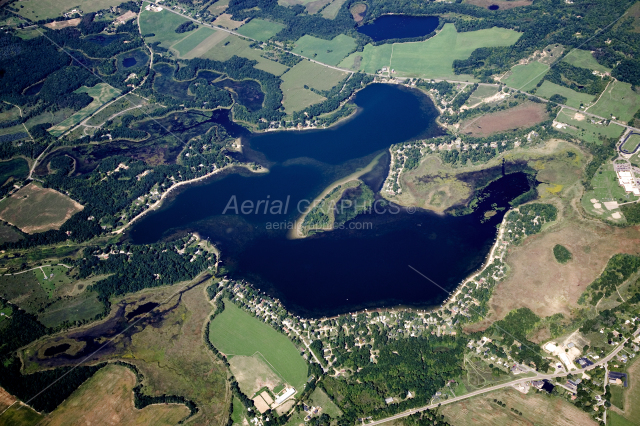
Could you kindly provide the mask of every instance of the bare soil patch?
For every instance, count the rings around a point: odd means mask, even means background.
[[[82,18],[74,18],[76,19],[72,19],[63,21],[57,21],[45,24],[44,26],[51,29],[57,30],[68,27],[73,27],[77,26],[81,22]]]
[[[133,403],[132,390],[136,383],[136,376],[126,367],[110,365],[100,370],[90,380],[85,383],[44,420],[43,424],[50,425],[100,425],[137,424],[174,425],[189,414],[187,407],[181,404],[154,404],[139,410],[134,407]]]
[[[14,404],[14,403],[18,400],[1,387],[0,388],[0,412],[4,411],[6,408]]]
[[[58,228],[74,214],[80,211],[85,207],[61,193],[49,188],[43,188],[31,183],[18,191],[8,198],[0,202],[0,219],[5,221],[17,227],[27,234],[36,233]]]
[[[363,3],[357,3],[351,7],[350,11],[355,22],[358,23],[362,22],[366,14],[367,9],[367,5]]]
[[[499,6],[499,10],[505,10],[517,7],[524,6],[529,6],[534,2],[531,0],[517,0],[513,1],[497,0],[466,0],[465,3],[487,8],[492,5],[496,5]]]
[[[266,386],[270,389],[274,389],[279,384],[283,382],[262,359],[257,354],[253,356],[233,356],[229,361],[233,373],[236,378],[241,389],[246,395],[254,395],[257,391]]]
[[[439,411],[446,417],[448,422],[455,426],[472,425],[487,426],[520,425],[589,426],[598,425],[591,416],[560,397],[547,397],[537,392],[531,391],[526,395],[513,389],[508,389],[490,393],[449,405],[443,406]],[[493,398],[507,404],[504,408],[494,403]],[[523,413],[522,416],[512,412],[511,407]]]
[[[214,25],[229,29],[236,29],[245,23],[245,21],[235,21],[232,19],[232,15],[227,13],[223,13],[214,20],[213,25]]]
[[[528,102],[513,108],[481,116],[463,123],[460,128],[461,132],[474,136],[484,137],[492,134],[516,129],[529,127],[548,119],[544,105]]]

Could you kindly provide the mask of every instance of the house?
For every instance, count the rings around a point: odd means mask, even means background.
[[[609,371],[608,376],[609,381],[613,383],[618,385],[622,385],[627,388],[627,374],[625,373],[613,372]]]
[[[387,397],[389,398],[385,398],[385,402],[386,404],[390,404],[393,403],[393,398],[391,397]]]

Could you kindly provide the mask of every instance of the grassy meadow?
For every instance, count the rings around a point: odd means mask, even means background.
[[[587,105],[594,101],[595,97],[589,94],[577,92],[569,88],[545,80],[541,86],[536,91],[536,95],[549,99],[552,95],[558,94],[567,98],[566,105],[575,108],[579,108],[582,104]]]
[[[266,41],[275,35],[284,28],[284,25],[278,23],[257,19],[252,19],[251,21],[243,25],[236,30],[238,33],[250,38],[261,41]]]
[[[493,86],[479,86],[472,94],[464,105],[470,106],[475,105],[481,102],[486,98],[493,96],[497,94],[500,88]]]
[[[344,79],[349,74],[323,66],[306,60],[302,60],[282,76],[283,83],[280,85],[284,95],[283,104],[287,113],[301,110],[309,106],[324,101],[324,97],[304,87],[305,85],[316,90],[329,90]]]
[[[139,17],[141,34],[155,34],[151,37],[145,37],[145,41],[148,43],[160,42],[161,47],[169,48],[174,44],[190,36],[199,30],[193,30],[183,33],[176,33],[174,30],[188,19],[166,10],[158,12],[142,10]]]
[[[212,35],[216,33],[216,31],[210,28],[206,27],[201,27],[194,32],[171,47],[177,51],[182,58],[201,43]]]
[[[556,118],[556,121],[574,126],[576,128],[557,129],[563,132],[570,134],[578,138],[586,141],[601,144],[600,136],[611,138],[618,138],[622,135],[624,128],[616,124],[612,123],[607,126],[600,124],[595,124],[591,122],[589,117],[573,111],[561,110]]]
[[[20,5],[19,14],[31,20],[36,21],[44,19],[55,18],[72,9],[80,7],[84,13],[95,12],[99,10],[104,9],[121,4],[123,0],[86,0],[82,1],[74,0],[21,0],[19,4]]]
[[[517,89],[517,90],[528,91],[536,87],[537,83],[542,79],[549,69],[549,66],[536,61],[533,61],[525,65],[517,65],[512,68],[510,72],[511,73],[503,82],[508,86]]]
[[[300,389],[306,381],[308,368],[306,363],[293,343],[285,336],[266,324],[237,307],[231,302],[226,299],[224,311],[215,317],[210,326],[209,335],[211,341],[216,348],[228,356],[238,355],[245,356],[252,356],[258,351],[271,366],[277,374],[284,378],[290,385]]]
[[[9,179],[23,179],[28,176],[29,170],[29,166],[26,160],[22,158],[16,158],[9,160],[0,162],[0,185],[3,185],[7,183]]]
[[[234,35],[230,35],[221,42],[217,43],[207,51],[199,56],[203,58],[221,61],[226,61],[235,55],[259,62],[254,67],[275,75],[281,75],[289,69],[287,66],[263,57],[259,51],[250,47],[251,42]]]
[[[333,0],[332,2],[321,11],[321,14],[324,18],[333,20],[334,19],[335,19],[339,11],[342,6],[346,1],[347,0]]]
[[[331,65],[337,65],[352,51],[356,48],[356,41],[351,37],[341,34],[330,40],[326,40],[306,35],[297,40],[295,44],[294,52],[314,60]]]
[[[634,133],[630,134],[627,139],[623,145],[622,148],[628,152],[632,152],[637,148],[640,143],[640,134]]]
[[[606,73],[612,70],[598,63],[591,53],[590,51],[583,50],[579,49],[575,49],[566,55],[563,59],[563,61],[577,67],[585,68],[601,72]]]
[[[606,118],[613,116],[618,120],[626,122],[632,119],[634,115],[640,108],[640,95],[633,90],[631,84],[615,81],[608,86],[599,99],[593,106],[588,109],[589,112]]]

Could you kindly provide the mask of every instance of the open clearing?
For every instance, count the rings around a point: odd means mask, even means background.
[[[623,122],[627,122],[632,119],[635,114],[640,108],[640,95],[631,89],[631,84],[615,81],[609,85],[600,98],[592,107],[588,108],[588,112],[607,118],[612,116]]]
[[[478,86],[478,88],[474,91],[465,104],[470,107],[482,103],[485,99],[490,98],[497,94],[500,88],[493,86]]]
[[[244,24],[244,21],[234,21],[231,14],[223,13],[215,19],[212,24],[218,26],[225,28],[234,30]],[[216,2],[216,4],[220,2]]]
[[[141,35],[154,34],[154,36],[144,38],[147,43],[160,42],[161,47],[169,48],[174,44],[196,32],[198,30],[193,30],[183,33],[176,33],[174,30],[188,19],[163,9],[162,11],[158,12],[142,10],[139,17]]]
[[[316,406],[322,406],[322,412],[327,414],[333,418],[337,418],[343,414],[339,408],[326,394],[321,388],[316,388],[310,396],[310,401],[311,405]]]
[[[533,61],[525,65],[517,65],[512,68],[508,77],[503,82],[508,86],[519,90],[528,91],[534,88],[537,84],[545,75],[550,67],[537,61]]]
[[[0,415],[0,424],[11,426],[30,426],[40,424],[43,418],[43,416],[32,409],[32,408],[21,403],[18,403],[13,405]]]
[[[625,142],[622,147],[622,149],[628,152],[634,152],[636,148],[640,145],[640,134],[636,133],[631,133],[627,138]]]
[[[304,87],[306,85],[317,90],[329,90],[345,78],[349,74],[339,71],[308,61],[304,60],[297,64],[281,77],[283,81],[281,88],[284,96],[283,100],[283,104],[287,113],[301,110],[309,106],[325,100],[324,97]]]
[[[352,51],[356,48],[356,41],[351,37],[341,34],[330,40],[326,40],[306,35],[297,40],[295,44],[294,52],[314,60],[331,65],[337,65]]]
[[[105,104],[120,94],[120,90],[116,89],[105,83],[99,83],[90,88],[83,86],[73,92],[76,93],[86,93],[94,99],[90,104],[55,126],[51,127],[48,131],[52,136],[57,137],[61,135],[73,127],[92,114]]]
[[[20,5],[19,14],[34,21],[52,18],[60,16],[65,12],[80,6],[82,10],[85,14],[121,4],[123,0],[87,0],[80,2],[77,0],[21,0]]]
[[[8,161],[0,161],[0,186],[3,186],[11,181],[9,180],[23,179],[28,176],[29,170],[29,166],[26,160],[22,158],[15,158]]]
[[[640,397],[640,363],[636,359],[631,366],[627,370],[629,378],[628,388],[623,391],[624,401],[623,405],[624,407],[624,417],[633,424],[640,424],[640,406],[637,402]]]
[[[605,73],[611,72],[612,70],[598,63],[596,59],[593,56],[590,51],[578,49],[575,49],[566,55],[563,59],[563,61],[577,67],[585,68]]]
[[[452,404],[443,406],[440,411],[446,418],[448,422],[455,426],[478,425],[482,426],[525,425],[584,426],[595,426],[599,424],[593,420],[589,414],[581,410],[562,398],[545,396],[536,391],[531,391],[526,395],[514,389],[508,388]],[[505,408],[493,403],[494,398],[506,404]],[[511,407],[523,413],[522,417],[511,411]]]
[[[225,41],[215,43],[210,49],[198,56],[203,58],[221,61],[226,61],[235,55],[249,59],[259,61],[254,67],[278,76],[282,74],[289,69],[287,66],[268,59],[261,56],[260,51],[250,48],[251,42],[234,35],[230,35],[222,39]],[[203,43],[207,43],[206,39]]]
[[[237,29],[237,32],[250,38],[261,41],[266,41],[275,35],[284,28],[284,25],[278,23],[257,19],[252,19],[251,21],[243,25]]]
[[[611,163],[604,163],[598,170],[591,181],[593,189],[585,192],[581,200],[582,204],[586,211],[598,217],[605,218],[614,222],[624,222],[624,219],[620,220],[611,219],[611,214],[615,212],[621,212],[618,208],[610,210],[604,205],[605,202],[612,201],[616,201],[620,203],[638,200],[632,193],[626,193],[625,189],[620,185],[616,174]],[[593,199],[597,200],[597,203],[591,203]]]
[[[594,101],[595,97],[589,94],[577,92],[569,88],[555,84],[549,81],[545,80],[541,86],[536,91],[536,95],[549,99],[552,95],[558,94],[567,98],[566,105],[575,108],[579,108],[582,104],[587,105]]]
[[[460,131],[466,134],[483,137],[496,133],[522,128],[530,127],[548,119],[548,115],[543,104],[527,102],[516,107],[501,111],[485,115],[461,124]]]
[[[378,46],[366,45],[362,53],[358,52],[363,58],[360,70],[371,73],[375,73],[383,67],[389,67],[395,70],[397,76],[404,77],[439,78],[449,78],[457,80],[473,80],[472,76],[455,75],[452,66],[454,59],[467,59],[474,50],[483,47],[511,46],[520,38],[521,33],[511,30],[499,28],[495,28],[458,33],[453,23],[447,23],[437,35],[425,41],[404,43],[386,44]]]
[[[505,10],[517,7],[524,6],[528,6],[532,4],[532,0],[515,0],[511,1],[499,0],[465,0],[464,3],[471,4],[487,8],[492,5],[498,5],[500,10]]]
[[[259,352],[277,373],[294,387],[300,390],[306,381],[308,367],[298,350],[288,338],[260,320],[251,316],[226,299],[224,311],[215,317],[210,326],[210,339],[217,349],[227,355],[241,355],[249,357]]]
[[[0,202],[0,219],[5,221],[17,227],[26,233],[33,233],[42,232],[53,229],[57,229],[74,214],[82,210],[83,206],[61,193],[49,188],[42,188],[31,183]]]
[[[179,42],[171,47],[178,52],[180,57],[184,57],[186,55],[190,52],[205,40],[217,32],[217,31],[207,27],[201,27]]]
[[[100,370],[92,377],[84,383],[66,400],[47,417],[42,424],[49,425],[76,425],[123,424],[131,425],[136,424],[174,425],[190,414],[188,408],[181,404],[154,404],[139,410],[134,407],[133,402],[132,390],[136,383],[136,377],[128,368],[116,365],[108,365]]]
[[[284,381],[264,360],[260,354],[256,354],[252,356],[232,356],[229,360],[231,370],[239,385],[242,391],[250,397],[265,386],[272,390]]]
[[[611,138],[618,138],[622,135],[624,128],[616,124],[612,123],[608,125],[592,123],[591,118],[570,110],[563,109],[558,114],[556,121],[570,125],[571,127],[557,129],[563,132],[568,133],[580,139],[599,144],[601,143],[600,136]]]
[[[63,21],[55,21],[44,25],[45,27],[56,30],[68,27],[74,27],[80,24],[82,18],[74,18],[76,19],[71,19]]]
[[[329,19],[335,19],[339,11],[342,6],[346,1],[347,0],[333,0],[326,8],[322,10],[321,14],[324,18]]]

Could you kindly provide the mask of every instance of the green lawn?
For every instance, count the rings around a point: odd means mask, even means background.
[[[640,108],[640,95],[631,89],[631,84],[615,81],[609,85],[596,104],[587,111],[597,115],[608,118],[614,115],[619,121],[628,122]]]
[[[72,9],[80,7],[85,14],[121,4],[123,0],[85,0],[81,1],[77,0],[22,0],[14,5],[19,7],[19,14],[34,21],[45,19],[54,18],[62,15],[63,13]]]
[[[44,419],[43,415],[38,413],[28,406],[23,406],[19,403],[13,405],[0,415],[0,424],[3,425],[28,426],[39,424]]]
[[[335,19],[339,11],[342,6],[346,1],[347,0],[333,0],[326,8],[322,10],[321,14],[324,18],[333,20],[334,19]]]
[[[620,186],[615,172],[611,163],[607,163],[600,167],[592,179],[591,182],[593,189],[585,192],[581,201],[582,206],[590,213],[594,215],[618,222],[624,221],[624,219],[615,219],[611,218],[611,214],[619,211],[619,209],[607,210],[603,203],[607,201],[611,201],[626,202],[638,199],[631,194],[627,194],[622,186]],[[595,208],[595,204],[591,202],[592,198],[601,204],[600,209]]]
[[[18,179],[22,179],[28,176],[29,171],[29,167],[27,161],[22,158],[15,158],[8,161],[0,161],[0,185],[4,185],[9,178]]]
[[[231,420],[233,421],[233,424],[241,425],[246,415],[246,409],[242,403],[237,397],[233,397],[232,408]]]
[[[206,39],[210,36],[217,32],[211,28],[205,27],[201,27],[194,32],[190,33],[190,35],[183,39],[179,42],[172,46],[173,49],[177,50],[181,57],[184,56]]]
[[[335,418],[340,417],[343,413],[339,408],[326,394],[322,389],[316,388],[310,396],[310,404],[314,406],[322,406],[322,412],[328,414],[330,417]]]
[[[437,35],[425,41],[404,43],[386,44],[378,46],[367,45],[362,53],[363,59],[360,69],[370,73],[374,73],[384,67],[390,67],[396,71],[396,76],[407,77],[436,78],[447,78],[472,81],[473,77],[464,75],[454,75],[452,65],[455,59],[467,59],[474,50],[483,47],[511,46],[520,38],[521,33],[511,30],[499,28],[495,28],[458,33],[453,23],[447,23]]]
[[[323,101],[325,98],[304,87],[305,85],[316,90],[329,90],[344,79],[349,74],[339,71],[305,60],[297,64],[281,77],[283,81],[281,87],[284,96],[283,103],[286,112],[290,113],[301,110],[310,105]]]
[[[48,129],[49,133],[55,137],[58,137],[73,127],[92,114],[105,104],[120,94],[120,91],[105,83],[99,83],[90,88],[83,86],[76,90],[75,93],[86,93],[94,99],[90,104],[55,126]]]
[[[504,82],[507,86],[524,91],[528,91],[536,87],[537,83],[542,79],[549,69],[549,66],[541,63],[536,60],[525,65],[516,65],[511,70],[511,74]]]
[[[470,106],[483,101],[486,98],[490,97],[497,94],[499,89],[494,86],[479,86],[472,94],[464,105]]]
[[[84,293],[71,299],[65,299],[57,301],[46,308],[44,312],[38,315],[38,320],[47,327],[56,327],[68,320],[70,322],[91,320],[97,315],[104,311],[104,305],[97,298],[97,292],[84,291]]]
[[[537,89],[536,94],[537,95],[548,99],[555,94],[558,94],[567,98],[566,105],[576,108],[579,108],[581,104],[586,105],[594,101],[595,97],[592,95],[581,93],[560,85],[545,80],[542,85]]]
[[[374,73],[380,70],[384,67],[390,67],[392,50],[394,45],[390,44],[384,44],[377,46],[367,44],[364,48],[363,52],[355,52],[343,60],[339,65],[342,68],[349,69],[353,67],[355,57],[358,56],[362,57],[359,69],[369,73]]]
[[[577,49],[572,51],[563,58],[563,62],[564,61],[574,66],[578,67],[585,68],[606,73],[612,70],[598,63],[591,53],[590,51]]]
[[[628,420],[615,412],[611,410],[608,410],[607,415],[607,424],[610,426],[637,426],[637,424]]]
[[[599,124],[593,124],[588,116],[581,120],[575,119],[576,113],[572,111],[563,110],[558,115],[556,120],[576,127],[578,129],[557,129],[563,132],[571,134],[580,139],[590,142],[601,144],[600,137],[601,135],[609,138],[618,138],[622,135],[624,128],[616,124],[610,124],[606,126]]]
[[[356,41],[351,37],[341,34],[331,40],[327,40],[318,38],[308,35],[301,37],[295,44],[294,52],[314,60],[331,65],[337,65],[352,51],[356,48]]]
[[[160,12],[142,10],[139,18],[141,35],[152,34],[156,34],[151,37],[146,37],[145,40],[148,43],[160,42],[161,47],[169,48],[177,42],[189,36],[198,30],[194,30],[183,33],[176,33],[175,29],[181,24],[188,20],[187,19],[164,9]]]
[[[611,397],[611,403],[622,410],[624,410],[624,388],[621,386],[612,385],[611,387],[610,385]]]
[[[632,133],[627,139],[623,145],[622,147],[625,151],[629,152],[633,152],[640,143],[640,134],[634,133]]]
[[[252,19],[251,21],[243,25],[235,31],[250,38],[261,41],[266,41],[272,37],[284,28],[284,25],[278,23],[257,19]]]
[[[49,297],[51,297],[55,288],[71,282],[71,279],[65,273],[69,270],[62,266],[44,266],[34,270],[38,281]]]
[[[289,69],[287,66],[265,58],[261,56],[260,51],[250,47],[251,42],[236,36],[230,35],[221,42],[218,43],[205,53],[199,56],[203,58],[221,61],[226,61],[235,55],[249,59],[259,61],[255,68],[268,72],[275,75],[281,75]]]
[[[305,383],[307,378],[308,366],[294,345],[287,336],[278,332],[268,325],[239,308],[229,301],[225,299],[225,308],[223,312],[215,317],[210,326],[209,337],[216,348],[227,355],[237,355],[250,356],[258,352],[270,363],[272,368],[292,386],[300,390]]]

